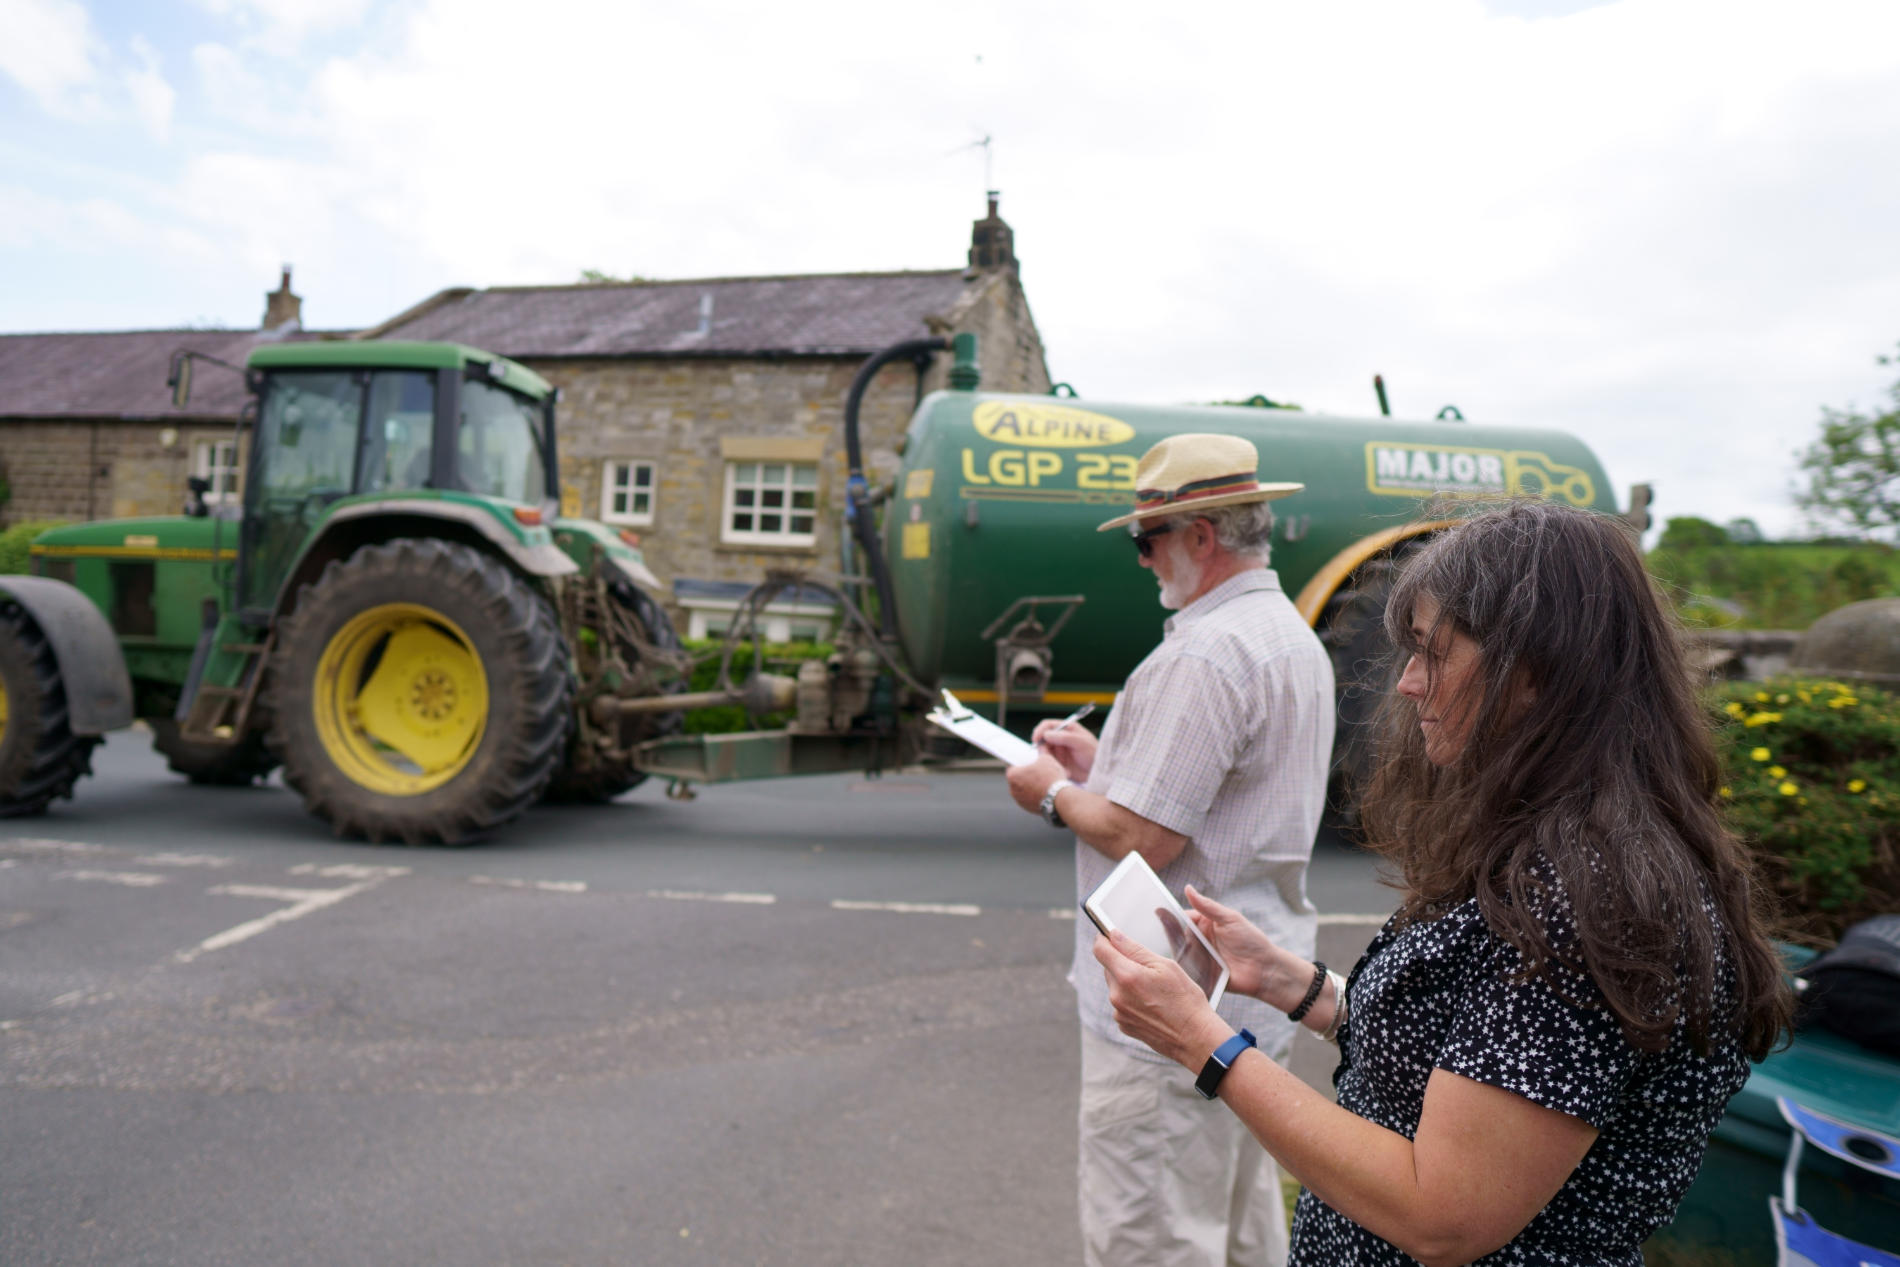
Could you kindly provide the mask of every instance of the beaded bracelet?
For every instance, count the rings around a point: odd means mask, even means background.
[[[1297,1023],[1308,1013],[1318,997],[1326,981],[1326,967],[1322,961],[1314,964],[1315,971],[1314,976],[1300,1004],[1287,1015],[1289,1020]]]

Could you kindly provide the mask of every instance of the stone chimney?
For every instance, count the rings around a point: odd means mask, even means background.
[[[974,270],[991,270],[1006,269],[1020,273],[1020,267],[1013,248],[1013,230],[998,214],[999,191],[988,192],[988,215],[974,223],[971,248],[968,257],[969,267]]]
[[[300,328],[301,298],[291,291],[291,267],[287,264],[283,267],[279,289],[266,295],[267,304],[263,319],[262,328],[267,331],[287,327]]]

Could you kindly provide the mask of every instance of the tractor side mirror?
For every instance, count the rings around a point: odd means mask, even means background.
[[[209,509],[205,499],[212,483],[208,478],[199,476],[190,476],[187,481],[188,494],[184,510],[186,516],[196,518],[208,517]]]
[[[192,356],[187,350],[173,353],[167,379],[167,385],[171,390],[171,401],[173,408],[183,410],[186,406],[190,395],[192,368]]]

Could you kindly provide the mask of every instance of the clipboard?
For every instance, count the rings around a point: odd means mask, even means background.
[[[1041,754],[1035,745],[971,711],[947,690],[942,693],[944,703],[926,715],[928,721],[1012,766],[1034,761]]]

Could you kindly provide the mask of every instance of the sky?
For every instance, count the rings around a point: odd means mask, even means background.
[[[254,325],[287,262],[310,328],[368,326],[446,287],[573,282],[583,269],[670,278],[959,267],[987,188],[998,188],[1053,374],[1093,401],[1192,402],[1265,395],[1331,413],[1373,414],[1372,374],[1383,374],[1397,415],[1424,418],[1453,403],[1472,421],[1555,427],[1585,439],[1619,488],[1652,482],[1657,516],[1751,517],[1775,537],[1806,531],[1790,492],[1823,408],[1878,410],[1900,369],[1875,361],[1900,345],[1900,10],[1894,0],[1374,0],[1052,4],[1026,0],[924,5],[402,0],[0,0],[0,332]]]

